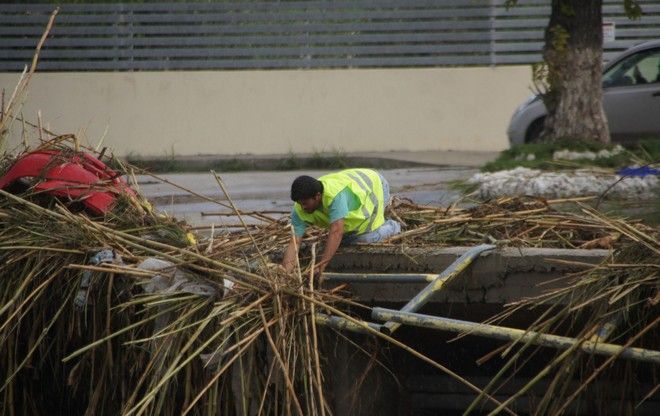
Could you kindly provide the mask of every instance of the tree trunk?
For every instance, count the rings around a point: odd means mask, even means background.
[[[602,104],[602,0],[552,0],[552,10],[549,24],[545,33],[544,59],[547,66],[547,89],[542,96],[548,112],[541,137],[551,140],[566,138],[585,139],[605,143],[610,141],[609,130]]]

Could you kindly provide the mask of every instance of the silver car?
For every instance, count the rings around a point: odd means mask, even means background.
[[[603,103],[609,125],[612,141],[624,142],[639,139],[660,138],[660,40],[646,42],[630,48],[610,61],[604,68],[603,79]],[[507,132],[511,145],[533,142],[538,138],[543,128],[546,109],[539,96],[532,96],[520,105],[513,114]]]

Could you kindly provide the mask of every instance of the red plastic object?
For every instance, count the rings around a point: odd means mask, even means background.
[[[118,173],[108,167],[101,161],[87,153],[77,153],[70,155],[64,155],[60,150],[41,150],[29,153],[17,160],[14,164],[0,180],[0,188],[4,189],[19,179],[29,177],[37,178],[39,182],[32,188],[39,192],[46,192],[55,196],[81,200],[84,205],[94,214],[102,215],[109,211],[116,200],[116,195],[122,193],[135,197],[135,193],[121,177]]]

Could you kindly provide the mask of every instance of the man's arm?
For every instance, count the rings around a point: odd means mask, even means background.
[[[326,267],[333,257],[337,250],[342,240],[344,232],[343,230],[344,226],[344,219],[339,219],[330,225],[328,238],[325,247],[321,260],[317,263],[316,268],[317,274],[322,274]]]
[[[294,208],[291,212],[291,222],[293,229],[292,237],[284,253],[282,265],[287,272],[291,272],[297,263],[296,260],[297,254],[302,241],[302,238],[308,225],[300,218]]]
[[[284,253],[282,265],[287,272],[291,272],[296,264],[296,259],[299,248],[302,241],[302,236],[293,236],[292,237]]]

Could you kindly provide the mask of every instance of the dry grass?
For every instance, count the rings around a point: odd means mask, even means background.
[[[312,354],[316,331],[310,319],[310,302],[334,302],[326,295],[304,286],[300,269],[296,280],[269,264],[261,264],[255,273],[244,268],[241,243],[228,244],[210,243],[203,249],[189,242],[187,225],[144,209],[146,202],[125,196],[114,212],[103,218],[90,218],[77,201],[57,200],[34,194],[28,187],[17,196],[3,191],[0,201],[0,272],[4,277],[0,282],[0,370],[7,376],[2,387],[2,414],[49,414],[52,408],[66,414],[242,414],[244,408],[258,406],[264,414],[325,414],[317,357]],[[136,267],[150,256],[166,260],[177,267],[152,273]],[[101,249],[110,250],[120,262],[90,265],[90,258]],[[89,277],[88,304],[76,308],[76,297],[84,287],[85,274]],[[156,273],[165,276],[165,289],[146,290]],[[184,273],[188,282],[179,288],[173,287],[175,269]],[[205,294],[194,290],[195,285],[205,287]],[[62,147],[67,144],[55,141],[48,146]],[[235,282],[231,290],[227,289],[227,282]]]
[[[188,225],[154,212],[143,198],[123,196],[114,210],[103,218],[88,216],[80,203],[33,194],[28,184],[12,193],[0,192],[0,273],[7,278],[0,280],[0,368],[7,376],[2,387],[3,414],[47,414],[49,408],[72,414],[241,414],[245,413],[322,415],[332,413],[325,397],[314,310],[352,318],[341,311],[346,299],[314,287],[308,273],[313,267],[313,256],[291,276],[269,261],[269,255],[282,249],[290,234],[289,224],[260,213],[248,213],[263,220],[263,225],[193,243]],[[477,244],[483,241],[527,247],[603,247],[615,250],[607,263],[566,278],[566,287],[513,305],[493,321],[522,309],[548,306],[552,313],[543,313],[529,330],[556,334],[578,315],[584,323],[571,334],[583,340],[614,319],[617,329],[608,335],[609,341],[658,348],[647,340],[657,339],[658,231],[638,223],[609,218],[583,206],[582,213],[560,211],[552,207],[565,202],[523,198],[505,198],[468,209],[423,207],[399,200],[391,212],[408,226],[405,232],[386,243],[424,246]],[[551,390],[538,406],[541,413],[560,414],[592,380],[617,371],[617,360],[595,361],[575,350],[559,354],[520,395],[541,379],[551,377]],[[486,389],[470,386],[478,396],[475,406],[510,375],[512,366],[536,350],[527,345],[514,344],[501,353],[512,358]],[[386,335],[374,333],[467,384],[460,376]],[[173,266],[160,272],[137,267],[148,257],[169,261]],[[112,250],[114,262],[89,264],[100,249]],[[53,139],[46,146],[70,150],[71,137]],[[86,276],[90,279],[84,307],[75,306]],[[585,387],[568,391],[579,370]],[[165,276],[166,285],[159,290],[150,289],[158,275]],[[312,233],[306,241],[314,246],[323,238],[323,232]],[[186,281],[173,289],[176,271],[185,273]],[[499,406],[502,410],[516,401],[517,394]],[[1,165],[6,169],[12,163],[8,155]]]
[[[139,197],[122,196],[114,210],[103,217],[91,217],[80,203],[33,192],[34,180],[0,193],[0,274],[5,276],[0,283],[0,371],[7,376],[1,389],[3,414],[49,415],[53,409],[65,414],[249,414],[324,415],[331,413],[325,398],[317,329],[313,311],[344,315],[340,307],[345,300],[331,292],[315,289],[310,274],[314,263],[301,265],[292,275],[268,261],[267,254],[281,247],[289,237],[289,226],[271,219],[256,231],[247,228],[226,238],[195,241],[186,224],[152,211],[148,202]],[[75,155],[70,136],[55,138],[41,147],[61,149],[63,155]],[[439,364],[410,349],[411,353],[469,385],[478,394],[480,390]],[[144,261],[157,258],[171,264],[161,271],[144,266]],[[98,263],[95,256],[104,249],[110,261]],[[374,335],[406,348],[399,342],[376,332]],[[1,163],[5,169],[11,165],[10,155]],[[309,237],[312,242],[322,234]]]

